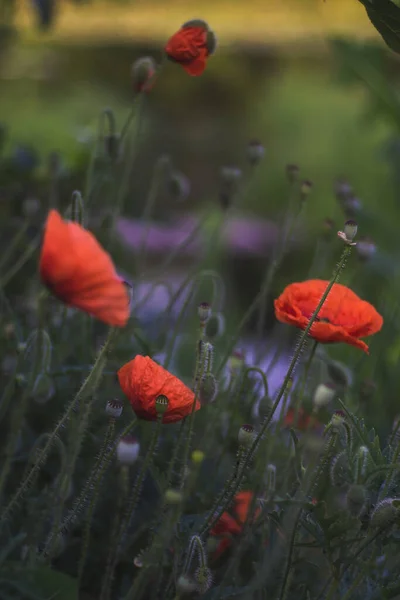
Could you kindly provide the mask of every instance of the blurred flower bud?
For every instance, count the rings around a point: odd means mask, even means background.
[[[55,392],[55,387],[52,379],[45,373],[41,373],[37,377],[33,386],[31,395],[33,400],[38,404],[45,404],[54,396]]]
[[[358,228],[357,223],[353,220],[349,220],[345,222],[344,231],[345,235],[348,240],[353,241],[353,240],[357,233]]]
[[[349,195],[343,199],[343,209],[346,216],[350,218],[356,216],[358,212],[362,209],[362,204],[360,200],[355,195]]]
[[[260,419],[264,420],[268,419],[271,414],[273,405],[273,402],[269,396],[265,396],[260,399],[258,407],[258,414]]]
[[[359,474],[363,479],[366,475],[369,461],[370,461],[370,454],[368,448],[365,446],[360,446],[357,452],[355,464],[355,478],[358,478]]]
[[[276,488],[276,467],[273,463],[268,464],[266,471],[267,487],[267,488],[270,493],[274,492]]]
[[[386,498],[386,499],[378,503],[372,513],[370,523],[372,527],[376,527],[380,529],[385,528],[396,522],[400,515],[399,506],[400,508],[400,499]]]
[[[312,182],[308,180],[305,180],[301,183],[300,188],[300,198],[301,202],[304,202],[310,194],[313,186]]]
[[[249,424],[245,424],[240,428],[238,436],[238,441],[240,446],[249,447],[252,445],[256,437],[255,428]]]
[[[218,383],[215,377],[212,373],[206,373],[203,377],[200,383],[199,394],[199,398],[202,404],[206,405],[210,403],[214,402],[218,392]]]
[[[242,172],[239,168],[235,167],[223,167],[220,172],[220,185],[219,196],[221,205],[224,210],[228,209],[231,205],[232,201],[238,190],[240,180],[242,176]]]
[[[163,416],[167,410],[169,402],[168,398],[164,395],[160,395],[156,398],[155,402],[155,406],[156,410],[158,416]]]
[[[24,199],[24,200],[22,204],[22,212],[25,218],[30,219],[36,215],[39,212],[40,208],[40,200],[37,198],[33,196],[29,196]]]
[[[341,487],[348,483],[350,475],[347,453],[344,449],[343,451],[338,454],[332,458],[330,469],[330,478],[332,486]]]
[[[201,326],[205,326],[211,315],[211,307],[209,303],[207,302],[202,302],[198,307],[198,314]]]
[[[201,566],[196,569],[194,576],[194,579],[196,583],[196,588],[197,592],[201,594],[205,594],[211,587],[213,582],[213,579],[211,571],[207,566]]]
[[[63,476],[61,479],[58,475],[54,483],[54,488],[58,489],[58,493],[59,497],[66,501],[72,496],[74,489],[73,482],[71,477]]]
[[[362,485],[354,484],[349,487],[346,496],[346,504],[349,511],[352,516],[356,517],[360,517],[365,510],[367,497],[366,489]]]
[[[137,460],[139,455],[140,449],[139,443],[135,438],[130,436],[126,436],[121,439],[118,443],[117,448],[117,457],[119,462],[123,465],[130,465],[134,464]]]
[[[201,372],[208,373],[212,370],[214,358],[214,345],[209,342],[204,342],[202,349]]]
[[[183,499],[182,493],[178,490],[176,490],[171,488],[167,490],[166,491],[164,497],[165,502],[170,505],[176,505],[181,503]]]
[[[36,364],[37,374],[49,371],[52,355],[52,346],[50,338],[46,330],[42,329],[36,329],[28,337],[24,354],[24,359],[32,365],[32,367]]]
[[[151,57],[141,57],[134,62],[132,66],[131,73],[133,89],[137,93],[150,91],[154,83],[154,76],[156,72],[156,65],[155,60]]]
[[[321,408],[326,406],[332,402],[336,395],[336,391],[335,387],[331,384],[328,383],[326,384],[323,383],[318,385],[314,393],[313,399],[313,403],[316,408]]]
[[[242,370],[245,365],[245,355],[243,351],[237,349],[233,351],[229,359],[228,365],[231,372],[231,373],[236,375]]]
[[[182,202],[186,200],[190,194],[191,188],[190,179],[183,174],[177,171],[172,171],[170,179],[168,183],[168,190],[170,195],[172,199],[178,202]]]
[[[207,34],[206,44],[208,52],[210,56],[215,53],[218,43],[218,41],[216,35],[214,31],[210,29],[208,29]]]
[[[322,234],[323,238],[328,239],[332,238],[331,237],[332,231],[334,230],[335,226],[333,219],[329,218],[325,218],[322,223]]]
[[[123,409],[123,402],[117,399],[113,399],[107,401],[105,412],[110,418],[116,419],[120,417],[122,413]]]
[[[335,182],[334,189],[335,195],[336,195],[338,199],[342,200],[348,197],[352,192],[352,188],[348,182],[344,180],[338,180]]]
[[[209,319],[206,324],[205,331],[206,336],[210,339],[214,339],[219,337],[224,334],[225,324],[224,316],[220,313],[211,315]]]
[[[364,261],[371,259],[376,253],[377,248],[374,242],[369,238],[365,237],[361,237],[358,242],[356,248],[357,253],[360,259]]]
[[[196,584],[192,578],[188,575],[181,575],[178,579],[176,585],[176,589],[178,596],[192,594],[196,589]]]
[[[122,154],[120,142],[120,135],[115,133],[111,133],[104,136],[104,149],[106,156],[109,160],[113,162],[119,159]]]
[[[292,184],[296,182],[298,178],[299,172],[299,168],[297,165],[293,164],[288,164],[286,167],[286,171],[287,177],[290,183]]]
[[[364,380],[360,383],[359,392],[359,397],[360,401],[367,402],[368,402],[372,399],[375,394],[377,390],[377,386],[372,380],[368,379],[365,380]]]
[[[249,163],[253,166],[257,165],[262,159],[265,153],[265,149],[261,142],[257,140],[251,140],[248,145],[246,152]]]
[[[203,452],[199,450],[195,450],[192,452],[191,459],[194,464],[200,465],[203,461],[205,457],[204,452]]]

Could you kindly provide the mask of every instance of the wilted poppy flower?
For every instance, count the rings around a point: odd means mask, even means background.
[[[168,41],[165,47],[165,52],[170,59],[182,65],[186,72],[193,76],[198,76],[202,74],[206,66],[206,59],[214,52],[216,45],[216,40],[215,35],[209,28],[206,22],[199,20],[193,20],[185,23]]]
[[[371,304],[362,300],[350,289],[343,285],[336,283],[331,290],[310,330],[310,336],[322,343],[341,342],[357,347],[368,353],[368,345],[359,339],[373,334],[379,331],[383,324],[383,319]],[[301,329],[306,328],[313,313],[317,307],[329,283],[323,280],[309,280],[299,283],[294,283],[288,286],[274,303],[276,316],[279,321],[296,326]]]
[[[56,210],[51,210],[46,221],[39,268],[42,281],[52,292],[56,296],[66,304],[84,311],[109,325],[121,327],[125,326],[128,320],[130,312],[130,300],[124,280],[117,275],[110,256],[101,247],[93,235],[75,222],[64,221]]]
[[[231,510],[231,514],[225,511],[211,530],[210,535],[218,537],[220,541],[212,557],[216,559],[227,549],[232,545],[234,536],[240,534],[249,516],[249,512],[253,497],[253,492],[249,491],[242,491],[235,495],[233,506]],[[257,508],[254,514],[254,520],[259,516],[261,509]]]
[[[165,396],[168,400],[167,409],[163,416],[163,423],[171,423],[176,422],[191,414],[195,395],[183,382],[155,362],[149,357],[139,355],[123,366],[118,372],[118,379],[122,390],[129,400],[137,417],[146,420],[153,421],[157,419],[157,414],[155,401],[158,396]],[[195,411],[201,408],[200,402],[196,400]]]

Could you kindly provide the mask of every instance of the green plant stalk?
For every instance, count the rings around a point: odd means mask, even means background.
[[[11,280],[19,271],[26,263],[31,257],[40,245],[42,238],[42,232],[40,232],[34,239],[26,248],[19,258],[14,264],[0,279],[0,287],[4,289]]]
[[[300,392],[298,397],[295,402],[295,408],[294,421],[293,426],[295,427],[297,426],[300,408],[302,404],[303,399],[307,383],[312,362],[314,358],[318,345],[318,341],[314,339],[311,349],[305,368],[302,380]]]
[[[14,252],[18,247],[20,243],[23,239],[26,233],[29,226],[29,222],[25,221],[22,226],[15,235],[12,240],[11,240],[2,254],[0,261],[0,270],[2,270]]]
[[[20,484],[17,490],[9,502],[3,509],[0,516],[0,527],[3,525],[17,505],[28,488],[33,482],[42,465],[46,460],[50,450],[61,429],[65,426],[72,414],[74,407],[95,392],[99,384],[107,359],[107,354],[109,346],[117,334],[118,330],[111,327],[106,341],[99,353],[92,370],[82,385],[76,396],[71,402],[53,430],[47,442],[32,466],[27,475]]]
[[[102,480],[102,474],[101,469],[98,469],[97,477],[95,479],[93,490],[86,516],[85,526],[83,536],[81,555],[78,567],[78,582],[81,583],[90,542],[91,524],[98,499]],[[99,455],[99,465],[103,464],[110,444],[113,438],[115,429],[115,418],[110,417],[107,429]]]
[[[232,500],[240,484],[245,472],[257,448],[259,443],[266,431],[291,379],[292,374],[305,344],[310,330],[333,286],[338,280],[341,272],[344,267],[351,252],[351,246],[346,244],[336,268],[330,281],[327,287],[311,317],[302,335],[290,364],[284,380],[272,408],[271,412],[258,433],[244,460],[241,472],[238,476],[236,484],[230,493],[228,499],[218,512],[211,524],[207,528],[208,531],[217,522]]]

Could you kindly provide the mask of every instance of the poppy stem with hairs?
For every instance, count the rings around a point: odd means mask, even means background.
[[[303,332],[287,372],[284,380],[273,405],[270,413],[253,442],[246,456],[243,461],[241,471],[238,475],[234,489],[231,490],[226,501],[215,516],[211,523],[208,524],[206,530],[202,532],[203,534],[212,527],[217,522],[232,500],[241,482],[249,464],[252,459],[260,441],[264,435],[267,429],[291,379],[292,374],[306,342],[312,326],[315,321],[333,286],[337,282],[351,252],[351,246],[346,244],[341,257],[335,269],[332,277],[327,287]]]
[[[315,355],[318,344],[318,340],[314,340],[310,353],[309,357],[306,364],[301,384],[301,386],[298,398],[295,401],[295,407],[293,426],[297,427],[300,409],[304,395],[310,370],[311,364]],[[308,430],[310,425],[310,421],[306,429]]]
[[[10,516],[25,492],[33,482],[42,465],[46,460],[50,450],[60,431],[67,423],[77,403],[83,400],[95,392],[100,382],[112,344],[115,340],[120,330],[119,328],[111,328],[104,345],[101,349],[98,355],[92,370],[74,398],[68,406],[63,415],[58,422],[43,448],[38,454],[36,459],[15,493],[7,505],[2,510],[0,516],[0,528]]]

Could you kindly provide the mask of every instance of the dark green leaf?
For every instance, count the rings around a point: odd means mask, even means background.
[[[400,8],[395,0],[359,0],[364,6],[369,18],[388,46],[395,52],[400,53]]]
[[[54,597],[55,600],[78,600],[78,582],[73,578],[65,574],[45,566],[41,567],[38,567],[30,571],[29,575],[36,590],[42,594],[44,598]]]

